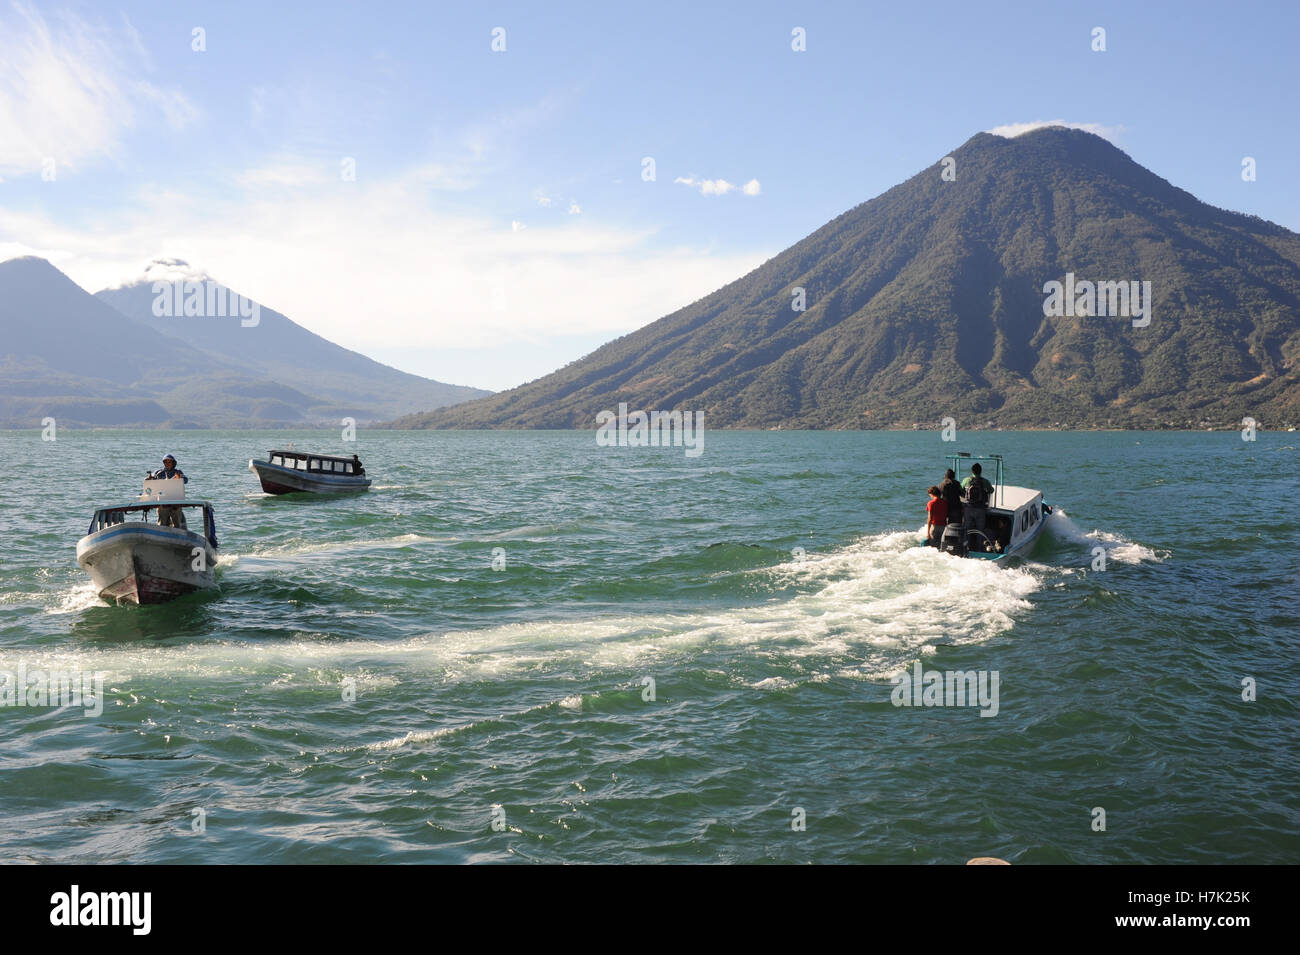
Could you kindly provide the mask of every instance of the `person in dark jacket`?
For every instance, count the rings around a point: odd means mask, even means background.
[[[176,459],[169,453],[163,460],[163,467],[160,469],[149,474],[149,479],[171,479],[179,477],[186,483],[188,483],[188,478],[176,465]]]
[[[946,511],[948,523],[961,522],[963,504],[962,500],[963,494],[962,487],[956,479],[955,473],[951,468],[945,471],[945,478],[939,487],[940,493],[947,505]]]

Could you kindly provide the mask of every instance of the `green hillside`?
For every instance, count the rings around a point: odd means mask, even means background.
[[[944,181],[940,163],[838,217],[747,275],[712,294],[605,346],[546,377],[491,397],[396,420],[394,428],[592,428],[596,414],[626,401],[631,408],[703,411],[709,427],[860,428],[934,426],[949,415],[962,427],[1135,427],[1231,426],[1249,414],[1265,428],[1300,422],[1300,388],[1294,366],[1300,347],[1300,236],[1265,220],[1210,207],[1142,167],[1101,137],[1060,127],[1041,129],[1013,139],[979,133],[954,152],[956,180]],[[1149,326],[1138,327],[1125,317],[1044,316],[1044,283],[1064,280],[1067,272],[1090,281],[1150,281],[1154,305]],[[792,310],[793,289],[806,290],[806,311]]]

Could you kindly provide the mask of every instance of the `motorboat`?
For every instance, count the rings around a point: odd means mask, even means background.
[[[78,564],[92,577],[102,599],[118,604],[158,604],[197,590],[214,587],[218,545],[213,507],[208,501],[184,498],[184,482],[180,477],[167,480],[146,480],[139,501],[96,509],[86,534],[75,547]]]
[[[960,479],[962,472],[960,465],[964,462],[968,474],[970,463],[990,462],[994,468],[993,494],[986,511],[985,529],[981,531],[973,528],[963,537],[961,520],[949,521],[939,543],[939,551],[957,556],[997,561],[1027,553],[1033,546],[1045,525],[1052,508],[1044,502],[1042,492],[1035,489],[1005,484],[1003,459],[1001,455],[973,455],[968,452],[958,452],[949,456],[949,466]],[[980,465],[987,472],[987,465]]]
[[[332,493],[365,490],[372,484],[357,456],[343,457],[291,450],[270,450],[266,461],[250,459],[249,468],[259,479],[264,492],[276,495],[295,492]]]

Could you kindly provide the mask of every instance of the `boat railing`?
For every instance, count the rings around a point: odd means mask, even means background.
[[[86,534],[92,534],[111,527],[128,524],[148,524],[156,526],[156,522],[150,519],[152,512],[167,509],[177,511],[181,521],[179,529],[188,530],[188,526],[184,523],[183,510],[200,510],[203,535],[214,548],[218,546],[215,527],[215,513],[210,504],[202,501],[153,501],[100,509],[95,511]]]

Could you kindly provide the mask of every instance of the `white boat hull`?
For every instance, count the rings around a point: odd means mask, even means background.
[[[1012,486],[1000,488],[998,504],[987,508],[985,531],[991,537],[997,537],[995,529],[1000,518],[1008,522],[1009,532],[1001,550],[980,551],[972,550],[966,553],[966,557],[997,561],[1006,558],[1026,555],[1033,548],[1045,526],[1049,510],[1043,502],[1041,492],[1037,490]]]
[[[119,604],[151,604],[164,602],[194,591],[215,587],[216,551],[202,535],[183,529],[130,522],[112,526],[86,536],[77,544],[77,562],[89,574],[98,588],[101,599]]]
[[[1036,521],[1026,521],[1023,529],[1019,529],[1013,536],[1009,546],[996,557],[1020,556],[1030,551],[1033,547],[1046,524],[1047,512],[1042,508],[1040,495]],[[1015,527],[1019,519],[1019,512],[990,509],[988,513],[992,516],[1001,516],[1012,520]]]

